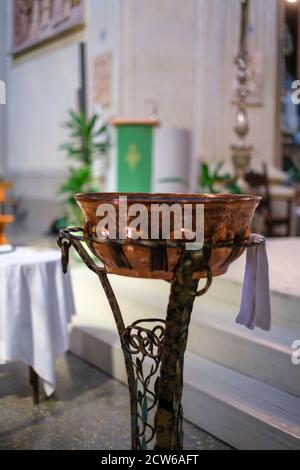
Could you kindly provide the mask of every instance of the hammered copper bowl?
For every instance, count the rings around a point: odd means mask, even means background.
[[[150,225],[151,204],[165,204],[171,206],[175,203],[192,205],[192,216],[194,221],[196,214],[196,204],[204,204],[204,233],[206,242],[214,245],[219,242],[228,242],[245,239],[249,236],[252,218],[261,198],[255,196],[221,195],[187,194],[179,194],[101,193],[77,194],[76,199],[84,215],[84,235],[88,238],[97,238],[96,231],[98,223],[100,219],[97,215],[97,208],[102,204],[109,204],[114,206],[117,216],[119,212],[119,196],[126,196],[128,208],[134,204],[143,204],[147,208],[149,224]],[[180,248],[139,246],[129,241],[124,244],[116,244],[89,242],[89,247],[92,251],[105,265],[108,273],[117,274],[133,277],[172,280],[175,268],[178,262],[181,252]],[[222,247],[213,249],[211,255],[209,264],[213,276],[218,276],[226,273],[230,264],[240,257],[245,248]],[[194,274],[195,279],[207,278],[207,271],[203,270]],[[128,216],[128,225],[132,222]]]

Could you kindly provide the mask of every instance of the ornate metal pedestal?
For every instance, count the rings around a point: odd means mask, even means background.
[[[124,356],[128,379],[131,407],[132,449],[146,449],[156,440],[154,449],[159,450],[180,450],[183,446],[183,436],[182,427],[183,413],[181,404],[183,385],[183,366],[191,315],[195,298],[206,293],[212,282],[212,275],[208,264],[213,250],[224,247],[232,247],[231,254],[233,260],[240,248],[252,246],[248,239],[228,242],[220,242],[213,246],[207,243],[201,251],[185,251],[183,244],[158,241],[153,242],[139,241],[101,241],[80,236],[81,229],[62,230],[57,240],[62,252],[62,264],[64,272],[68,271],[69,247],[73,246],[87,266],[98,276],[110,304],[118,331]],[[115,244],[119,250],[121,244],[127,243],[155,247],[176,247],[182,252],[171,283],[170,297],[165,321],[158,319],[138,320],[126,328],[117,300],[107,276],[106,269],[97,265],[84,246],[84,242]],[[198,281],[193,278],[194,273],[203,271],[207,273],[206,285],[198,291]]]

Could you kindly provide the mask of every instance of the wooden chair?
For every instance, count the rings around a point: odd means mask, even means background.
[[[2,212],[3,208],[3,204],[5,203],[5,191],[12,188],[12,183],[9,181],[5,181],[1,180],[0,183],[0,245],[5,245],[9,243],[6,237],[5,232],[6,229],[8,225],[12,224],[14,220],[14,216],[10,215],[3,214]]]
[[[256,194],[260,194],[263,198],[262,202],[258,210],[260,213],[264,212],[264,219],[266,230],[266,236],[271,237],[275,236],[274,229],[279,226],[286,228],[283,236],[287,237],[291,236],[292,214],[292,199],[290,198],[286,200],[287,204],[287,214],[284,216],[274,216],[272,208],[272,199],[270,189],[267,167],[264,163],[262,173],[259,173],[251,171],[246,174],[244,178],[249,186],[250,190],[254,191]]]

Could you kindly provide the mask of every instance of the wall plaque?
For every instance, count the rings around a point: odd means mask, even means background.
[[[107,52],[97,56],[94,61],[94,69],[93,84],[94,82],[93,98],[94,104],[99,104],[103,107],[110,107],[112,100],[112,56],[111,52]]]
[[[66,32],[84,24],[84,0],[13,0],[13,24],[12,53],[17,54],[35,46],[40,45]]]

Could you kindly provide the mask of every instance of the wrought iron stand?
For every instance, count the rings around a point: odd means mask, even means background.
[[[182,429],[183,413],[182,408],[183,372],[184,354],[186,349],[190,319],[195,298],[206,293],[212,282],[212,276],[209,266],[212,249],[232,246],[232,256],[242,247],[247,247],[255,245],[248,240],[237,240],[230,242],[219,243],[213,246],[206,243],[204,248],[200,251],[186,251],[182,249],[180,259],[172,280],[168,307],[165,321],[158,319],[139,320],[126,327],[115,295],[108,279],[105,267],[98,266],[82,243],[97,242],[79,235],[82,229],[61,230],[57,240],[62,252],[62,263],[63,271],[67,273],[69,257],[69,249],[73,246],[89,269],[97,274],[108,299],[116,324],[123,352],[128,379],[131,407],[132,449],[146,449],[156,439],[154,450],[179,450],[183,448],[183,434]],[[198,281],[193,279],[193,274],[200,271],[207,271],[206,285],[198,292]],[[161,242],[144,242],[144,244],[157,246]],[[107,240],[103,243],[113,243],[120,244],[120,241]]]

